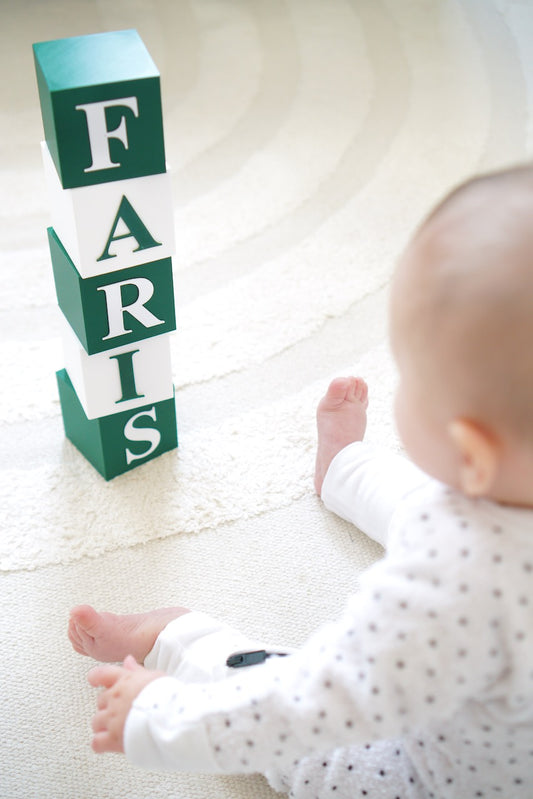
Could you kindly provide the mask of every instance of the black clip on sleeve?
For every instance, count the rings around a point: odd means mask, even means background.
[[[237,668],[259,664],[264,662],[268,658],[273,656],[278,657],[284,657],[289,653],[273,652],[269,652],[265,650],[256,650],[258,651],[241,652],[235,653],[229,656],[226,661],[226,666],[233,668]]]

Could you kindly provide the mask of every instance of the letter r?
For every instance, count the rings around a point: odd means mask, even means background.
[[[146,303],[150,300],[154,292],[154,286],[148,278],[139,277],[99,287],[97,290],[105,293],[109,331],[107,335],[102,338],[103,341],[133,332],[125,327],[123,314],[128,313],[136,319],[139,323],[148,328],[165,323],[145,307]],[[137,298],[129,304],[124,304],[122,297],[122,288],[131,284],[137,288]]]

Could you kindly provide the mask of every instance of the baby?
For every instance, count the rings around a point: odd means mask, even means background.
[[[176,607],[133,616],[115,616],[83,606],[73,609],[68,633],[76,651],[102,661],[125,663],[95,667],[88,680],[102,689],[93,721],[93,750],[124,752],[135,764],[152,769],[216,772],[262,772],[274,788],[295,797],[359,797],[397,799],[496,797],[519,799],[531,796],[533,749],[533,414],[533,167],[523,167],[475,179],[454,190],[420,226],[402,258],[393,281],[390,314],[391,342],[400,377],[396,406],[397,427],[410,461],[364,443],[368,390],[362,378],[335,379],[317,408],[318,438],[315,485],[326,506],[386,546],[386,555],[366,571],[340,619],[318,630],[298,651],[245,668],[229,669],[225,661],[232,652],[265,648],[203,614]]]

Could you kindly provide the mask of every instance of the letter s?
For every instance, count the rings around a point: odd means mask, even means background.
[[[155,428],[150,426],[146,427],[136,427],[135,423],[137,419],[146,416],[150,418],[155,422],[156,420],[156,413],[155,406],[148,410],[144,410],[131,417],[127,422],[124,428],[124,435],[127,440],[132,441],[143,441],[149,444],[148,450],[140,454],[134,454],[126,447],[126,461],[129,466],[135,460],[148,457],[157,449],[161,439],[161,433]]]

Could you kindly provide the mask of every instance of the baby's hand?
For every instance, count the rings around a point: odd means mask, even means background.
[[[134,700],[147,684],[164,675],[160,672],[148,670],[138,664],[132,656],[128,655],[124,661],[123,666],[106,665],[96,667],[89,672],[88,681],[93,687],[104,687],[103,691],[99,694],[97,702],[98,712],[93,716],[92,726],[94,733],[92,744],[93,750],[98,753],[109,752],[124,752],[124,746],[123,739],[125,722]]]

